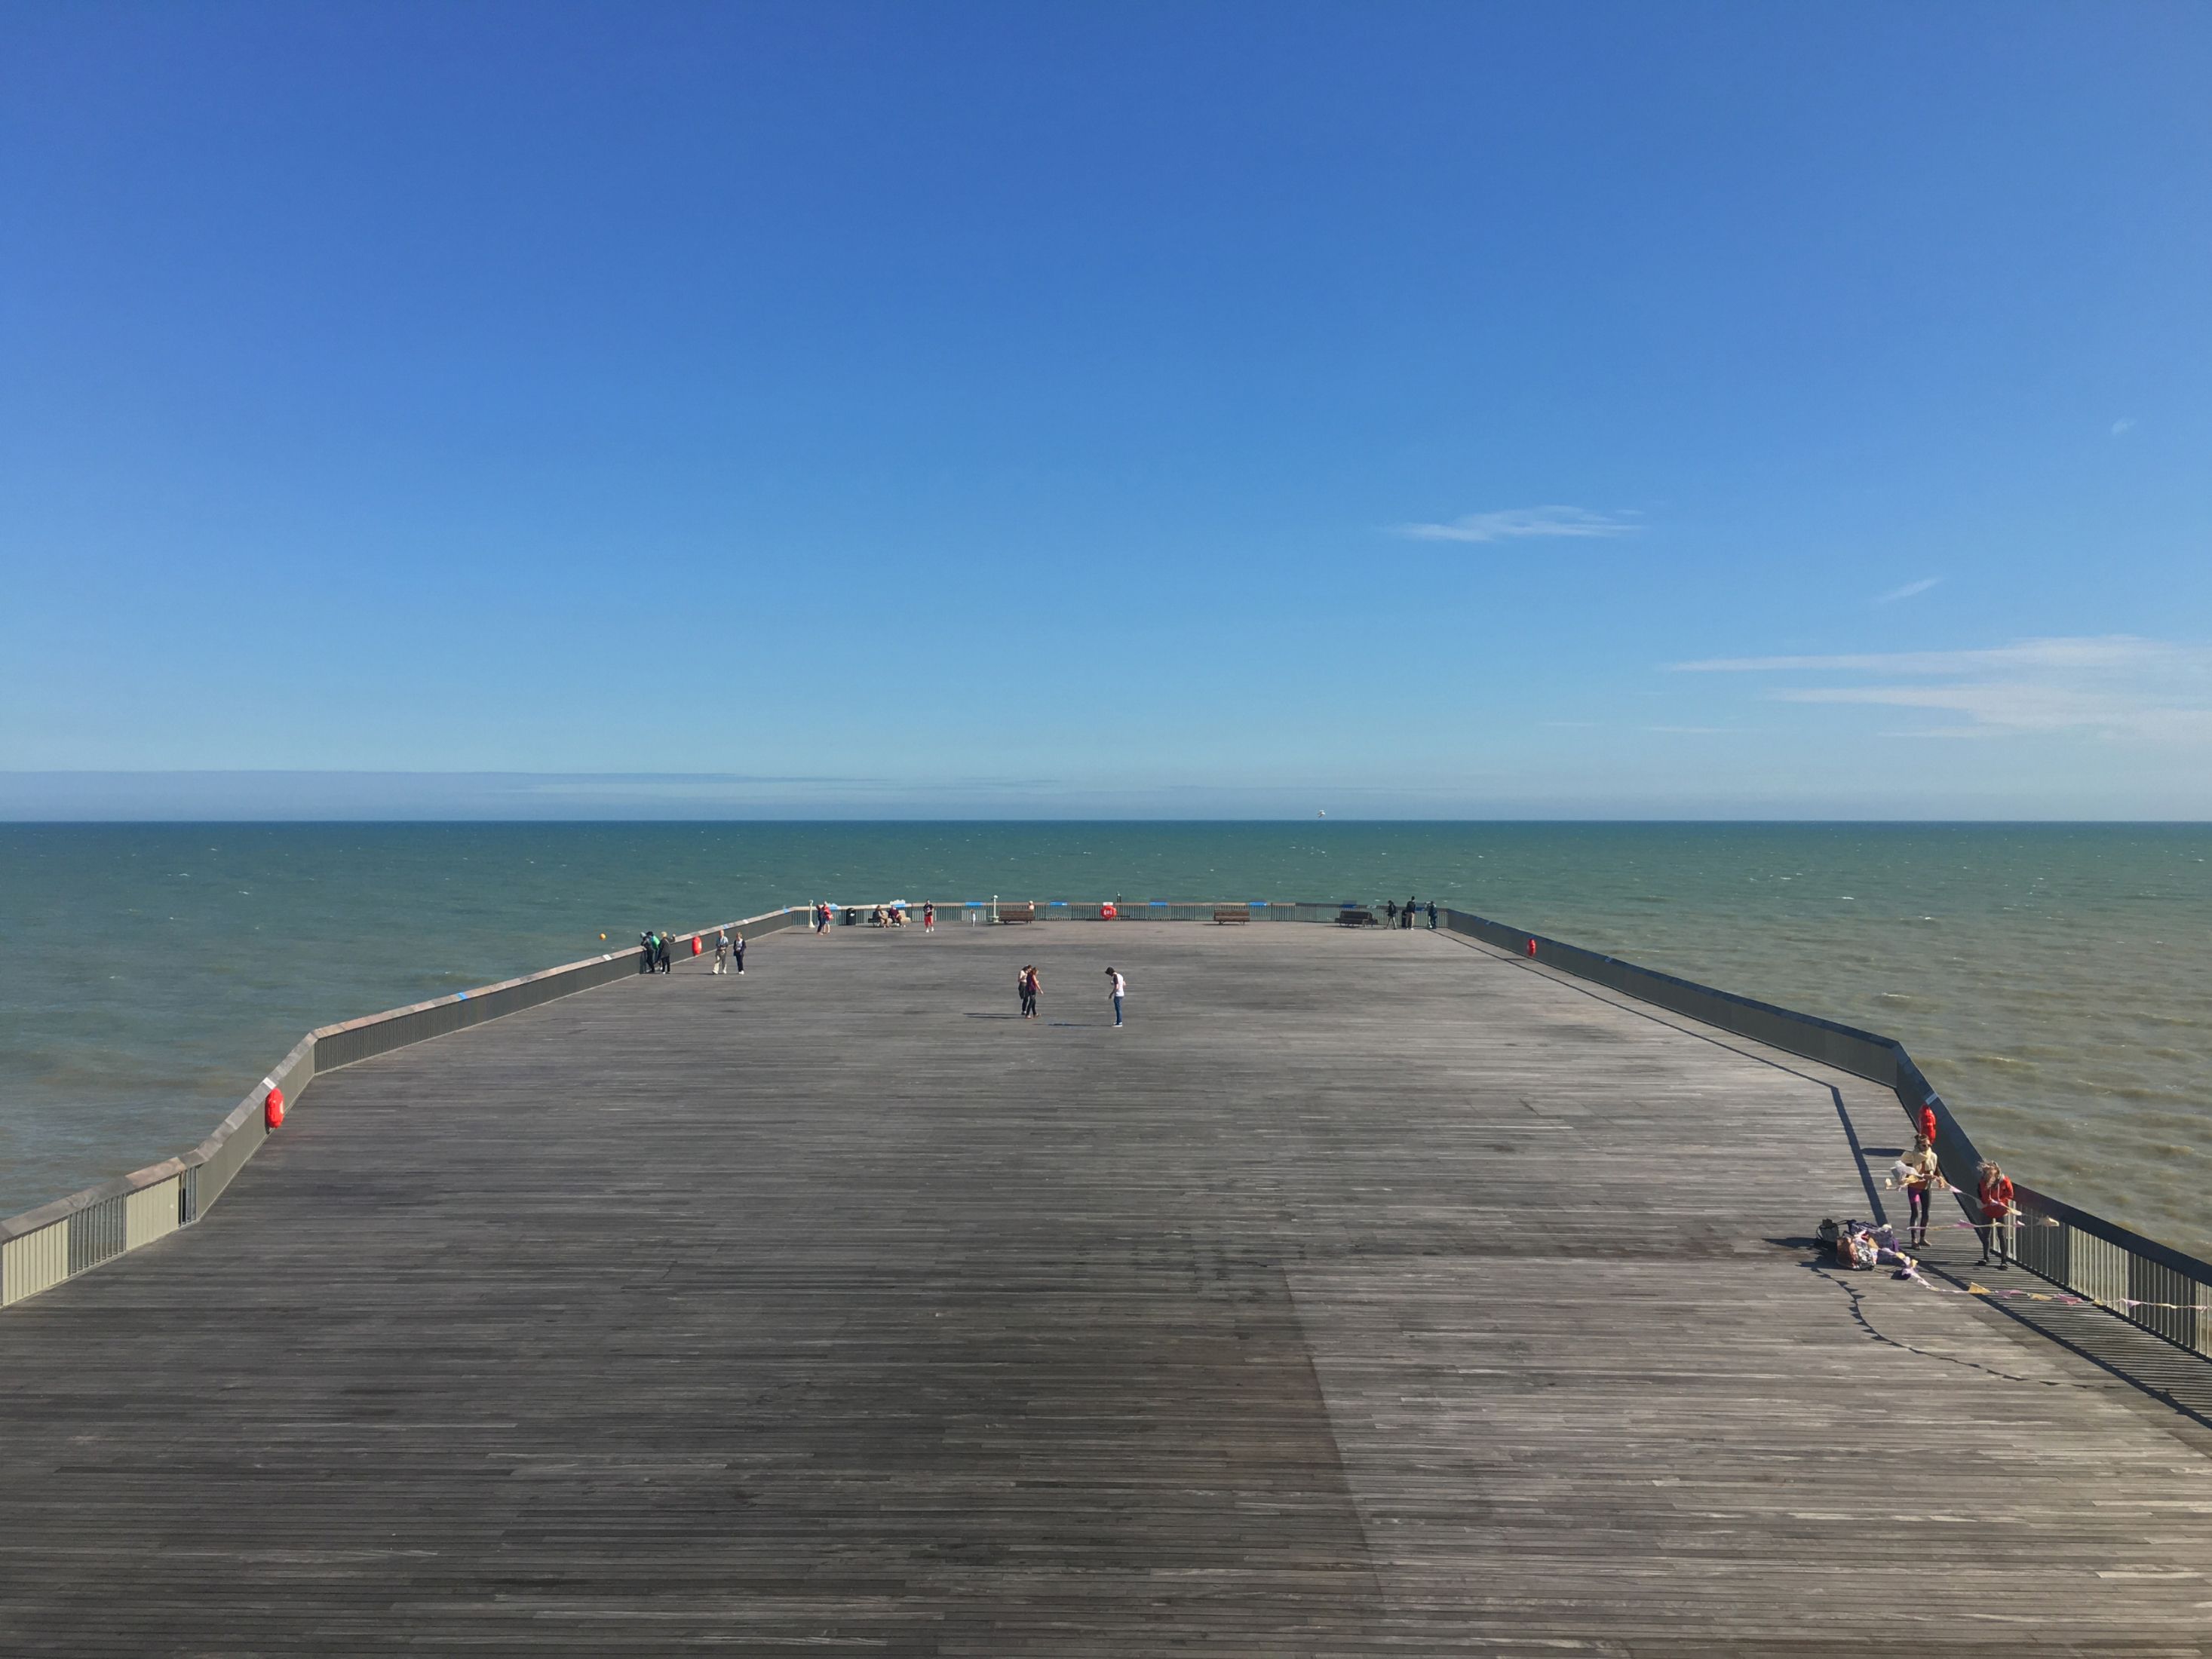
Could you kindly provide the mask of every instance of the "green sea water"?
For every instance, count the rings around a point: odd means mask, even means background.
[[[1069,897],[1372,900],[1416,895],[1903,1040],[1984,1148],[2038,1186],[2201,1255],[2212,1255],[2212,829],[2205,826],[1964,825],[1387,824],[1383,823],[901,823],[0,826],[0,1215],[177,1152],[202,1137],[307,1028],[592,954],[654,925],[679,929],[811,899]]]

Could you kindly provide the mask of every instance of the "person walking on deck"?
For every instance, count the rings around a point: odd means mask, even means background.
[[[716,941],[714,963],[710,970],[713,975],[726,975],[731,943],[727,930],[724,928],[719,931]]]
[[[1018,981],[1021,1017],[1025,1019],[1036,1018],[1038,1014],[1037,1000],[1040,988],[1040,981],[1034,965],[1026,965],[1021,969]]]
[[[1926,1136],[1917,1137],[1914,1149],[1903,1161],[1905,1172],[1904,1185],[1909,1206],[1909,1245],[1927,1249],[1932,1199],[1941,1182],[1937,1157]]]
[[[1432,899],[1427,902],[1426,910],[1427,924],[1429,930],[1434,931],[1437,928],[1438,910],[1435,901]]]
[[[923,909],[923,930],[926,934],[934,933],[934,908],[933,902],[926,902]]]
[[[1115,1029],[1121,1029],[1123,1024],[1123,1008],[1127,988],[1125,977],[1109,966],[1105,971],[1110,981],[1109,994],[1115,1015],[1114,1024]]]
[[[734,972],[740,976],[745,972],[744,964],[745,939],[740,931],[732,941]]]
[[[1398,912],[1395,899],[1386,901],[1386,928],[1393,928],[1396,927],[1398,919]]]
[[[1980,1265],[1989,1265],[1992,1250],[1997,1258],[1994,1265],[2000,1270],[2007,1269],[2007,1231],[2014,1207],[2014,1187],[1996,1163],[1984,1161],[1979,1167],[1978,1193],[1982,1212]]]

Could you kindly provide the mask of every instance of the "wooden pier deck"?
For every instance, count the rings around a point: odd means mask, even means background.
[[[1852,1141],[1893,1147],[1903,1117],[1874,1087],[1573,987],[1448,936],[1285,925],[1061,925],[766,939],[740,980],[702,970],[607,988],[327,1075],[203,1224],[12,1310],[1,1321],[0,1653],[27,1655],[819,1653],[911,1655],[2148,1655],[2212,1652],[2212,1434],[1971,1297],[1818,1268],[1802,1242],[1820,1218],[1869,1208]],[[1042,968],[1044,1020],[1015,1020],[1015,968]],[[1128,974],[1130,1027],[1110,1029],[1103,969]]]

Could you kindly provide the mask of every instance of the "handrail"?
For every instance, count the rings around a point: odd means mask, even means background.
[[[1791,1054],[1815,1060],[1889,1088],[1910,1117],[1926,1107],[1936,1114],[1938,1163],[1971,1221],[1981,1221],[1973,1200],[1981,1155],[1963,1127],[1899,1040],[1703,985],[1464,912],[1442,909],[1446,926],[1507,952]],[[2008,1232],[2021,1267],[2196,1354],[2212,1358],[2212,1264],[2015,1182],[2015,1217]]]
[[[22,1300],[94,1267],[198,1221],[267,1138],[264,1103],[272,1087],[295,1103],[317,1075],[391,1050],[475,1025],[635,973],[642,947],[629,947],[535,973],[312,1030],[195,1148],[177,1156],[0,1221],[0,1307]],[[796,906],[672,936],[681,945],[723,926],[766,933],[798,924]]]
[[[262,1105],[271,1085],[295,1099],[318,1073],[623,977],[634,971],[640,952],[635,947],[311,1031],[199,1146],[181,1155],[0,1221],[0,1307],[22,1299],[102,1261],[197,1222],[267,1136]],[[1981,1154],[1899,1040],[1701,984],[1455,908],[1438,908],[1441,925],[1522,958],[1883,1085],[1911,1116],[1934,1112],[1939,1164],[1968,1214]],[[2025,1268],[2192,1352],[2212,1358],[2212,1264],[2018,1182],[2015,1186],[2017,1256]],[[1103,906],[1114,902],[1119,921],[1212,921],[1215,909],[1242,903],[1256,921],[1331,921],[1364,902],[1034,900],[1037,921],[1101,920]],[[811,905],[796,905],[675,937],[680,945],[722,926],[764,933],[811,925]],[[991,910],[991,900],[938,900],[936,908],[950,916]]]

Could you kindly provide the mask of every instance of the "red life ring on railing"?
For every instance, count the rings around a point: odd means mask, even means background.
[[[273,1131],[282,1126],[285,1114],[285,1100],[282,1090],[272,1085],[266,1095],[264,1104],[265,1126],[267,1130]]]
[[[1531,936],[1527,942],[1527,955],[1533,959],[1538,953],[1537,940]]]
[[[695,935],[691,940],[690,954],[696,957],[701,954],[702,947],[700,939]]]
[[[1101,903],[1099,915],[1101,920],[1109,920],[1115,919],[1118,914],[1116,906],[1110,902]]]

